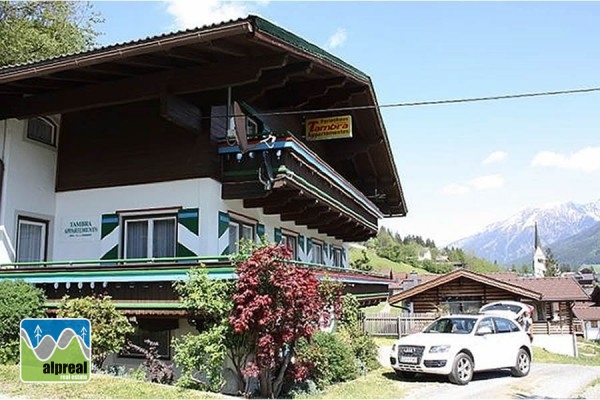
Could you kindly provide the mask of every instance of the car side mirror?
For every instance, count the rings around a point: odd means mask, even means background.
[[[479,328],[478,329],[476,333],[478,335],[485,335],[493,333],[492,328],[489,326],[483,326]]]

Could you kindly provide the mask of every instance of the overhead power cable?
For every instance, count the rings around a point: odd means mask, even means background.
[[[534,92],[514,94],[492,96],[465,98],[449,99],[425,101],[403,102],[377,105],[352,106],[333,108],[297,110],[262,112],[254,115],[261,116],[295,115],[302,114],[311,114],[360,110],[393,108],[438,105],[448,104],[467,103],[487,101],[505,100],[523,98],[563,95],[578,94],[596,92],[600,92],[600,87],[563,90],[554,91]]]

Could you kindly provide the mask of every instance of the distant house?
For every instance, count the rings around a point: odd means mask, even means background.
[[[580,278],[582,284],[587,284],[591,285],[595,282],[600,282],[600,264],[584,264],[578,269],[576,278],[579,280]]]
[[[591,301],[576,304],[573,310],[576,317],[583,322],[583,334],[586,339],[593,340],[600,340],[600,289],[597,285],[590,294]]]
[[[480,274],[464,269],[459,269],[447,274],[430,279],[390,297],[389,304],[399,304],[417,314],[434,313],[444,310],[454,313],[467,313],[476,312],[485,303],[502,300],[512,300],[524,302],[534,307],[534,333],[541,334],[573,333],[579,329],[572,307],[579,302],[589,301],[589,297],[574,278],[549,277],[539,278],[523,278],[513,273],[495,274]]]

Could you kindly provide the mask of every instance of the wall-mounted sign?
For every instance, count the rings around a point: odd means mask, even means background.
[[[62,219],[61,232],[60,232],[62,240],[97,240],[99,237],[99,225],[98,218],[90,217],[68,217]]]
[[[341,116],[321,118],[311,119],[307,119],[305,122],[305,128],[306,140],[311,141],[344,138],[352,138],[352,124],[351,115]]]

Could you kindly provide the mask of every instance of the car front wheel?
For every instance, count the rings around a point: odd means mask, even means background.
[[[531,358],[528,352],[521,348],[517,355],[515,367],[511,368],[511,372],[512,376],[518,377],[522,377],[527,376],[529,372],[531,367]]]
[[[468,384],[471,380],[473,376],[473,362],[470,356],[464,353],[459,353],[456,357],[453,364],[452,370],[448,377],[451,383],[460,385],[464,385]]]

